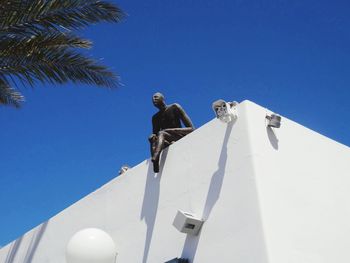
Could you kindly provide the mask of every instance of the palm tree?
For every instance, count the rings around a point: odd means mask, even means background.
[[[83,39],[74,34],[73,31],[101,21],[118,22],[124,17],[123,11],[115,5],[105,1],[93,0],[0,0],[0,104],[10,105],[19,107],[24,100],[16,85],[33,86],[37,81],[62,84],[69,81],[108,87],[116,87],[118,83],[118,77],[98,62],[78,52],[78,48],[90,48],[92,44],[89,40]]]

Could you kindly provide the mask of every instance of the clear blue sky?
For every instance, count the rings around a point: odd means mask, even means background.
[[[57,86],[41,85],[34,89],[23,90],[27,100],[22,109],[18,110],[7,107],[0,107],[1,132],[0,169],[0,245],[6,244],[57,213],[115,177],[121,165],[126,164],[133,166],[149,157],[149,147],[147,138],[151,130],[150,118],[156,110],[151,103],[151,95],[157,91],[163,92],[168,103],[177,102],[183,106],[197,127],[214,118],[210,104],[218,98],[241,101],[248,99],[285,116],[307,127],[349,146],[350,108],[350,5],[349,1],[314,0],[302,1],[274,0],[222,0],[218,1],[188,0],[155,0],[139,1],[121,0],[117,2],[129,15],[122,24],[100,24],[83,31],[83,35],[93,40],[95,45],[90,54],[97,58],[103,58],[103,62],[119,73],[124,86],[116,91],[80,85]]]

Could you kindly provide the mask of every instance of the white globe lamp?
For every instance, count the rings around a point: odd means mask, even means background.
[[[116,263],[116,257],[117,253],[115,244],[112,238],[105,232],[100,229],[94,228],[88,228],[80,231],[73,235],[69,241],[67,245],[66,252],[66,259],[67,263]]]

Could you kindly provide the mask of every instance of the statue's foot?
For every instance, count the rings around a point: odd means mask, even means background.
[[[154,173],[158,173],[159,171],[159,161],[157,160],[153,160],[152,158],[153,166]]]

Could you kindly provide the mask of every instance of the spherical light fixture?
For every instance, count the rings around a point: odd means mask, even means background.
[[[75,234],[70,240],[67,245],[66,252],[66,262],[69,263],[116,263],[116,257],[117,253],[115,244],[112,238],[105,232],[99,229],[95,228],[88,228],[80,231]]]

